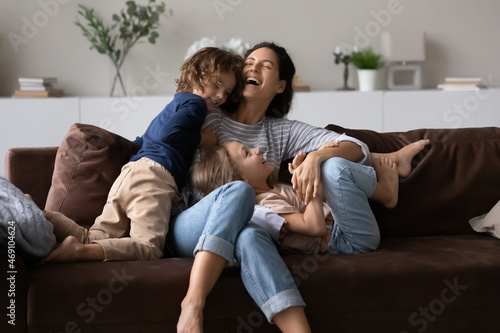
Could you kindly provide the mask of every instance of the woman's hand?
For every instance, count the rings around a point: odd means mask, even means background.
[[[292,176],[292,184],[300,200],[308,204],[310,200],[319,194],[324,202],[324,196],[320,176],[320,169],[321,159],[319,159],[313,163],[318,163],[315,165],[309,164],[300,169],[296,174],[296,171],[303,163],[306,157],[306,153],[300,151],[295,157],[292,162],[288,164],[288,169]],[[317,150],[319,151],[328,148],[338,147],[340,143],[333,141],[327,141]]]
[[[291,181],[293,188],[297,194],[298,198],[308,204],[311,199],[316,197],[320,188],[321,179],[320,176],[320,167],[322,160],[316,153],[310,153],[304,160],[303,156],[301,164],[292,169],[293,172]],[[295,156],[294,163],[297,158],[297,156]],[[292,168],[289,164],[289,170]]]
[[[363,157],[363,153],[361,148],[357,143],[346,141],[338,142],[338,143],[329,141],[322,145],[320,149],[315,152],[311,153],[305,158],[301,164],[294,169],[289,166],[289,170],[293,170],[292,180],[292,184],[298,196],[298,198],[308,204],[312,197],[317,197],[319,193],[321,180],[320,176],[321,164],[326,160],[333,157],[341,157],[351,161],[356,161]]]

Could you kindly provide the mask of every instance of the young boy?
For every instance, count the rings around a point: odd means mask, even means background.
[[[307,205],[298,199],[297,195],[290,185],[270,183],[270,176],[273,175],[274,167],[264,160],[258,148],[251,149],[238,142],[230,142],[206,153],[193,168],[192,179],[193,186],[203,193],[208,192],[226,182],[238,180],[243,180],[253,187],[257,196],[256,203],[271,209],[283,218],[279,225],[268,225],[264,226],[278,243],[281,253],[303,253],[328,252],[333,220],[330,208],[325,202],[325,198],[322,188],[319,196],[312,198]],[[399,168],[396,162],[385,156],[380,155],[373,159],[372,165],[377,175],[377,184],[371,199],[379,202],[390,208],[396,207],[398,194],[398,172]],[[429,140],[422,140],[406,146],[399,151],[389,155],[399,162],[402,166],[410,164],[413,157],[425,147]],[[299,154],[289,167],[291,173],[300,164],[305,156]],[[333,145],[335,143],[327,143],[321,148]]]
[[[103,211],[89,231],[59,213],[46,212],[46,218],[54,224],[54,232],[60,240],[64,239],[61,245],[46,257],[45,262],[77,261],[84,260],[149,260],[162,258],[165,239],[168,229],[172,204],[178,200],[180,188],[184,185],[186,175],[192,162],[193,153],[198,146],[205,144],[200,131],[208,110],[218,107],[229,98],[236,99],[240,97],[243,88],[242,67],[243,61],[240,57],[216,48],[204,48],[196,53],[182,65],[180,78],[176,80],[178,88],[173,100],[151,123],[143,136],[139,137],[135,141],[141,148],[122,169],[121,173],[111,188]]]

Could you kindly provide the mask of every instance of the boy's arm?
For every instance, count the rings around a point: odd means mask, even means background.
[[[287,230],[308,236],[322,236],[326,231],[325,217],[323,207],[323,203],[318,197],[312,199],[307,206],[303,214],[299,213],[279,214],[281,217],[285,218],[287,222],[284,226]]]
[[[195,99],[191,99],[186,102],[172,115],[168,121],[168,126],[164,126],[166,131],[163,134],[164,142],[171,142],[176,144],[181,143],[185,146],[188,146],[194,148],[198,147],[201,139],[201,134],[200,132],[206,116],[206,105],[203,100]]]

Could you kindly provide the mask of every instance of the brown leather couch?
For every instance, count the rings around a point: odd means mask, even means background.
[[[373,202],[372,206],[380,226],[382,240],[379,250],[368,254],[331,256],[293,255],[283,257],[294,276],[307,305],[305,310],[314,332],[483,332],[499,332],[500,240],[484,234],[475,233],[468,224],[469,219],[487,212],[500,200],[500,128],[454,129],[424,129],[398,133],[381,133],[365,130],[355,130],[329,125],[329,129],[363,139],[373,152],[389,152],[422,138],[430,138],[431,144],[414,159],[410,176],[401,180],[399,205],[391,211]],[[38,265],[36,260],[19,254],[16,260],[15,302],[16,326],[7,325],[6,316],[9,312],[3,291],[0,300],[0,332],[174,332],[180,309],[180,304],[187,290],[192,259],[170,258],[147,262],[87,262],[45,265]],[[17,148],[9,151],[6,162],[6,177],[23,191],[31,194],[39,207],[57,208],[88,226],[101,208],[110,185],[118,173],[120,166],[136,148],[127,140],[93,126],[76,124],[72,128],[59,148]],[[226,268],[208,299],[204,314],[204,332],[277,332],[276,326],[269,325],[244,288],[237,268]],[[2,275],[7,271],[7,251],[0,249]],[[9,290],[9,285],[3,277],[0,282],[2,290]]]

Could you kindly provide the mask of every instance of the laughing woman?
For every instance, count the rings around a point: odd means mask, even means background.
[[[294,282],[292,275],[283,261],[270,235],[258,225],[247,222],[258,217],[254,211],[255,193],[249,185],[241,181],[237,181],[225,185],[217,189],[192,206],[183,211],[171,220],[166,243],[166,250],[169,255],[183,257],[194,257],[187,293],[181,305],[181,313],[177,326],[177,332],[203,332],[203,310],[206,299],[225,266],[236,261],[240,264],[242,281],[250,295],[259,306],[270,323],[275,323],[282,332],[309,333],[310,328],[304,312],[305,304]],[[266,91],[267,105],[273,98],[271,93]],[[262,101],[257,103],[254,108],[267,107]],[[254,86],[246,85],[248,89]]]

